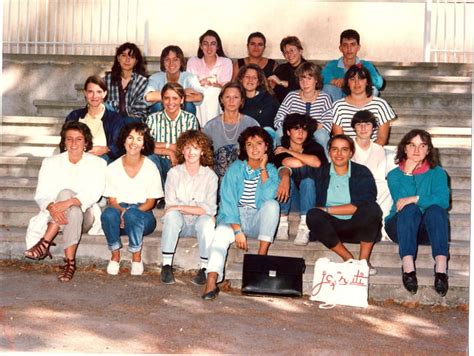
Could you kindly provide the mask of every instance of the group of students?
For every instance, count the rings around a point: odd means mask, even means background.
[[[388,140],[390,121],[396,117],[388,102],[376,96],[384,81],[371,63],[359,60],[360,37],[355,30],[344,30],[340,37],[341,59],[328,62],[323,70],[302,58],[303,49],[297,37],[290,36],[283,39],[280,46],[287,62],[280,65],[262,56],[267,41],[262,33],[250,34],[247,45],[249,55],[233,64],[224,54],[219,35],[210,29],[200,37],[198,55],[188,60],[186,72],[183,51],[175,45],[164,48],[160,61],[161,71],[146,79],[140,49],[128,42],[118,48],[112,69],[103,79],[97,76],[88,77],[83,88],[87,106],[69,114],[61,132],[60,154],[45,159],[40,171],[35,199],[42,211],[29,222],[26,257],[36,259],[51,257],[49,250],[57,233],[63,231],[66,263],[58,278],[65,282],[71,280],[76,269],[75,254],[82,233],[99,220],[112,255],[106,271],[114,276],[120,272],[121,235],[129,236],[128,250],[132,254],[131,275],[141,275],[144,269],[141,253],[144,236],[156,230],[156,220],[152,212],[160,199],[164,197],[161,282],[174,283],[172,263],[179,236],[198,236],[201,268],[191,282],[204,286],[203,299],[214,299],[218,295],[228,248],[234,241],[238,248],[247,250],[247,238],[259,239],[258,254],[266,254],[274,239],[288,240],[288,214],[295,205],[301,214],[295,244],[305,245],[311,240],[318,240],[345,260],[353,257],[344,242],[360,244],[359,258],[369,260],[373,246],[381,237],[382,219],[385,215],[385,230],[391,239],[400,245],[403,285],[414,294],[418,288],[415,263],[418,243],[431,242],[435,262],[435,289],[441,296],[447,293],[448,222],[449,192],[446,173],[440,168],[430,135],[423,130],[412,130],[399,143],[395,163],[399,166],[386,175],[386,160],[383,146]],[[107,206],[101,213],[95,204],[103,196],[107,198]],[[371,275],[377,271],[371,266]]]

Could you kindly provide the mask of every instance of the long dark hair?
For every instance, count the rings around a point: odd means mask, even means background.
[[[114,62],[111,70],[111,74],[112,82],[118,83],[121,79],[121,68],[117,57],[121,54],[128,49],[130,55],[135,57],[136,61],[135,67],[134,67],[133,71],[143,76],[146,76],[146,72],[145,63],[139,47],[133,43],[127,42],[117,48],[115,53]]]
[[[209,36],[216,38],[217,45],[217,49],[216,52],[218,56],[223,57],[227,57],[224,52],[221,39],[217,33],[213,30],[209,29],[203,34],[199,37],[199,47],[197,53],[198,58],[203,58],[204,54],[201,48],[202,43],[204,39],[204,37]]]
[[[239,154],[238,159],[242,161],[248,160],[248,156],[246,150],[246,143],[249,138],[257,136],[263,139],[268,148],[266,153],[268,157],[268,163],[273,163],[274,159],[273,148],[273,141],[269,133],[263,128],[259,126],[252,126],[245,129],[240,135],[238,139],[239,147]]]
[[[90,151],[93,146],[93,137],[89,127],[85,124],[78,121],[68,121],[63,124],[60,135],[61,139],[59,145],[60,151],[61,153],[66,151],[65,141],[66,139],[66,135],[67,131],[77,131],[81,133],[84,137],[85,143],[85,151]]]
[[[401,140],[397,147],[397,152],[395,158],[395,163],[398,164],[406,160],[407,159],[407,155],[405,151],[406,146],[411,142],[411,140],[417,136],[420,136],[422,142],[428,146],[428,151],[427,155],[425,159],[429,164],[430,168],[433,168],[439,165],[439,160],[437,151],[434,147],[432,143],[431,135],[427,131],[419,129],[413,129],[406,134]]]

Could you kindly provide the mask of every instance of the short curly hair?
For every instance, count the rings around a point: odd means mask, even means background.
[[[272,164],[274,160],[273,145],[273,141],[269,133],[263,128],[259,126],[252,126],[245,129],[240,135],[238,139],[239,147],[239,154],[238,159],[242,161],[248,160],[248,155],[246,151],[246,144],[249,138],[257,136],[263,139],[267,147],[267,151],[266,153],[268,157],[268,162]]]
[[[117,142],[118,149],[122,152],[126,152],[125,147],[125,141],[132,131],[136,131],[136,132],[144,137],[144,145],[142,149],[142,155],[148,156],[154,153],[154,146],[155,148],[154,140],[150,133],[150,129],[145,123],[141,122],[132,122],[122,127]]]
[[[176,155],[179,164],[185,163],[185,159],[183,153],[184,147],[187,145],[193,145],[198,147],[202,150],[202,154],[200,160],[201,166],[210,167],[214,167],[214,160],[213,155],[212,144],[210,140],[207,135],[200,131],[196,130],[189,130],[180,134],[177,140],[176,145]]]
[[[93,146],[93,137],[89,127],[85,124],[78,121],[68,121],[63,124],[60,135],[61,139],[59,145],[60,151],[61,153],[66,151],[66,147],[65,144],[67,131],[77,131],[81,133],[84,137],[85,143],[85,150],[86,152],[91,150]]]

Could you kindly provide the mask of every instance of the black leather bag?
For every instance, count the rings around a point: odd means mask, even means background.
[[[306,268],[304,259],[300,258],[273,256],[268,256],[249,254],[245,254],[243,263],[242,284],[242,293],[259,294],[267,294],[293,296],[302,297],[303,278],[303,274]]]

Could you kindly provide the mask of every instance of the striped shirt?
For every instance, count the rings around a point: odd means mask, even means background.
[[[134,71],[130,80],[127,86],[127,90],[125,96],[125,107],[127,115],[130,117],[145,119],[147,114],[147,106],[144,100],[144,93],[148,83],[148,79]],[[108,72],[103,79],[105,82],[108,90],[107,99],[105,103],[112,108],[114,111],[119,112],[119,86],[122,83],[112,83],[112,77],[111,72]]]
[[[324,92],[320,92],[315,102],[307,103],[302,100],[300,96],[300,90],[295,91],[291,91],[285,98],[280,106],[275,118],[274,123],[275,128],[278,129],[282,127],[284,119],[287,115],[296,113],[299,114],[308,115],[312,118],[317,120],[321,125],[322,123],[324,129],[330,133],[332,129],[332,118],[331,114],[332,100],[330,96]]]
[[[374,96],[370,102],[361,107],[357,107],[350,104],[343,98],[335,102],[332,109],[333,124],[342,127],[344,134],[354,138],[357,136],[354,130],[351,126],[351,122],[353,117],[356,112],[364,110],[368,110],[375,115],[378,125],[379,126],[396,118],[396,114],[388,103],[384,99]],[[371,139],[373,140],[377,138],[378,128],[374,128]]]
[[[244,178],[244,188],[238,204],[239,207],[248,206],[256,209],[256,202],[255,198],[256,194],[257,186],[260,179],[261,172],[259,172],[258,175],[253,178],[249,179]],[[253,169],[247,166],[246,168],[250,174]]]
[[[180,134],[191,129],[198,129],[198,122],[196,117],[191,113],[181,110],[177,117],[173,120],[169,118],[165,111],[165,110],[149,115],[146,122],[150,129],[151,135],[156,142],[163,142],[173,144],[175,144]]]

